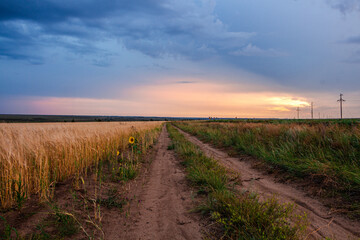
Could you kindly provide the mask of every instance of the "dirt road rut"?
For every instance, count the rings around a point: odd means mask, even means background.
[[[174,151],[166,150],[170,143],[170,139],[164,126],[160,135],[158,142],[155,147],[155,151],[152,162],[145,174],[133,184],[129,185],[130,191],[130,196],[137,196],[128,210],[128,216],[123,224],[116,223],[110,224],[105,233],[107,239],[126,239],[128,240],[137,239],[202,239],[201,230],[197,214],[189,213],[194,206],[192,199],[192,192],[187,184],[183,168],[175,157]]]
[[[224,152],[214,148],[208,144],[204,143],[195,137],[179,129],[178,129],[188,140],[200,147],[200,148],[206,155],[219,161],[219,163],[232,170],[240,173],[243,185],[241,187],[242,190],[248,190],[256,192],[264,197],[270,196],[275,194],[280,201],[285,202],[292,202],[296,204],[299,211],[307,213],[310,224],[310,228],[308,231],[307,239],[322,239],[326,237],[330,237],[336,239],[360,239],[360,222],[352,221],[341,216],[331,213],[329,209],[324,206],[318,201],[306,195],[306,193],[289,185],[276,182],[272,176],[266,175],[251,167],[251,163],[240,158],[230,157]]]

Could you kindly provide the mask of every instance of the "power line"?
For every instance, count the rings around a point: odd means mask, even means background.
[[[313,116],[314,111],[313,113],[313,102],[311,102],[311,119],[315,118]]]
[[[342,108],[343,102],[344,102],[346,101],[342,98],[343,96],[342,92],[341,94],[340,92],[340,99],[336,101],[340,102],[340,116],[342,120],[343,116],[343,113]]]
[[[297,119],[299,119],[300,108],[298,106],[296,112],[297,110]]]

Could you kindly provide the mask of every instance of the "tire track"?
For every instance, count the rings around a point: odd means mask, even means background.
[[[137,182],[130,186],[131,190],[129,196],[137,195],[136,202],[132,204],[130,216],[123,223],[114,224],[107,232],[110,234],[105,239],[125,239],[129,240],[146,239],[166,239],[183,240],[202,239],[199,216],[189,211],[193,208],[193,202],[191,199],[192,193],[190,188],[188,187],[183,168],[175,157],[174,151],[166,150],[171,142],[165,126],[164,126],[160,135],[158,142],[155,147],[155,155],[149,169]]]
[[[338,239],[359,239],[360,235],[360,223],[335,214],[331,214],[329,209],[323,205],[317,200],[307,196],[305,192],[296,189],[290,185],[288,185],[276,182],[272,176],[266,175],[257,170],[252,168],[250,162],[240,158],[229,157],[228,154],[220,150],[214,148],[208,144],[204,143],[195,137],[177,128],[188,140],[199,147],[203,151],[206,156],[211,157],[219,161],[224,166],[232,171],[240,173],[242,180],[242,186],[239,186],[239,190],[253,191],[259,194],[263,199],[275,195],[282,202],[292,202],[297,205],[298,211],[307,213],[310,224],[307,239],[321,239],[327,237]],[[248,155],[245,159],[249,159]]]

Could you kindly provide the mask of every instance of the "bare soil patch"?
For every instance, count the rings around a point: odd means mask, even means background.
[[[141,177],[134,181],[129,186],[128,196],[136,196],[137,200],[132,202],[129,207],[127,217],[123,223],[119,226],[116,222],[106,223],[104,229],[107,234],[108,239],[202,239],[202,227],[201,218],[198,214],[190,212],[194,207],[194,198],[195,194],[188,185],[185,176],[184,170],[179,161],[176,159],[174,151],[166,150],[171,142],[165,127],[164,127],[160,136],[153,155],[151,163]]]

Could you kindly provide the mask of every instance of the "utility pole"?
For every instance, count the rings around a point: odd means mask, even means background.
[[[314,118],[313,113],[314,113],[313,110],[313,102],[311,102],[311,119],[313,119]]]
[[[300,108],[298,106],[296,112],[297,110],[297,118],[299,119]]]
[[[340,99],[336,101],[340,102],[340,116],[342,120],[343,116],[343,113],[342,108],[343,102],[344,102],[346,101],[342,98],[343,96],[342,92],[341,94],[340,92]]]

